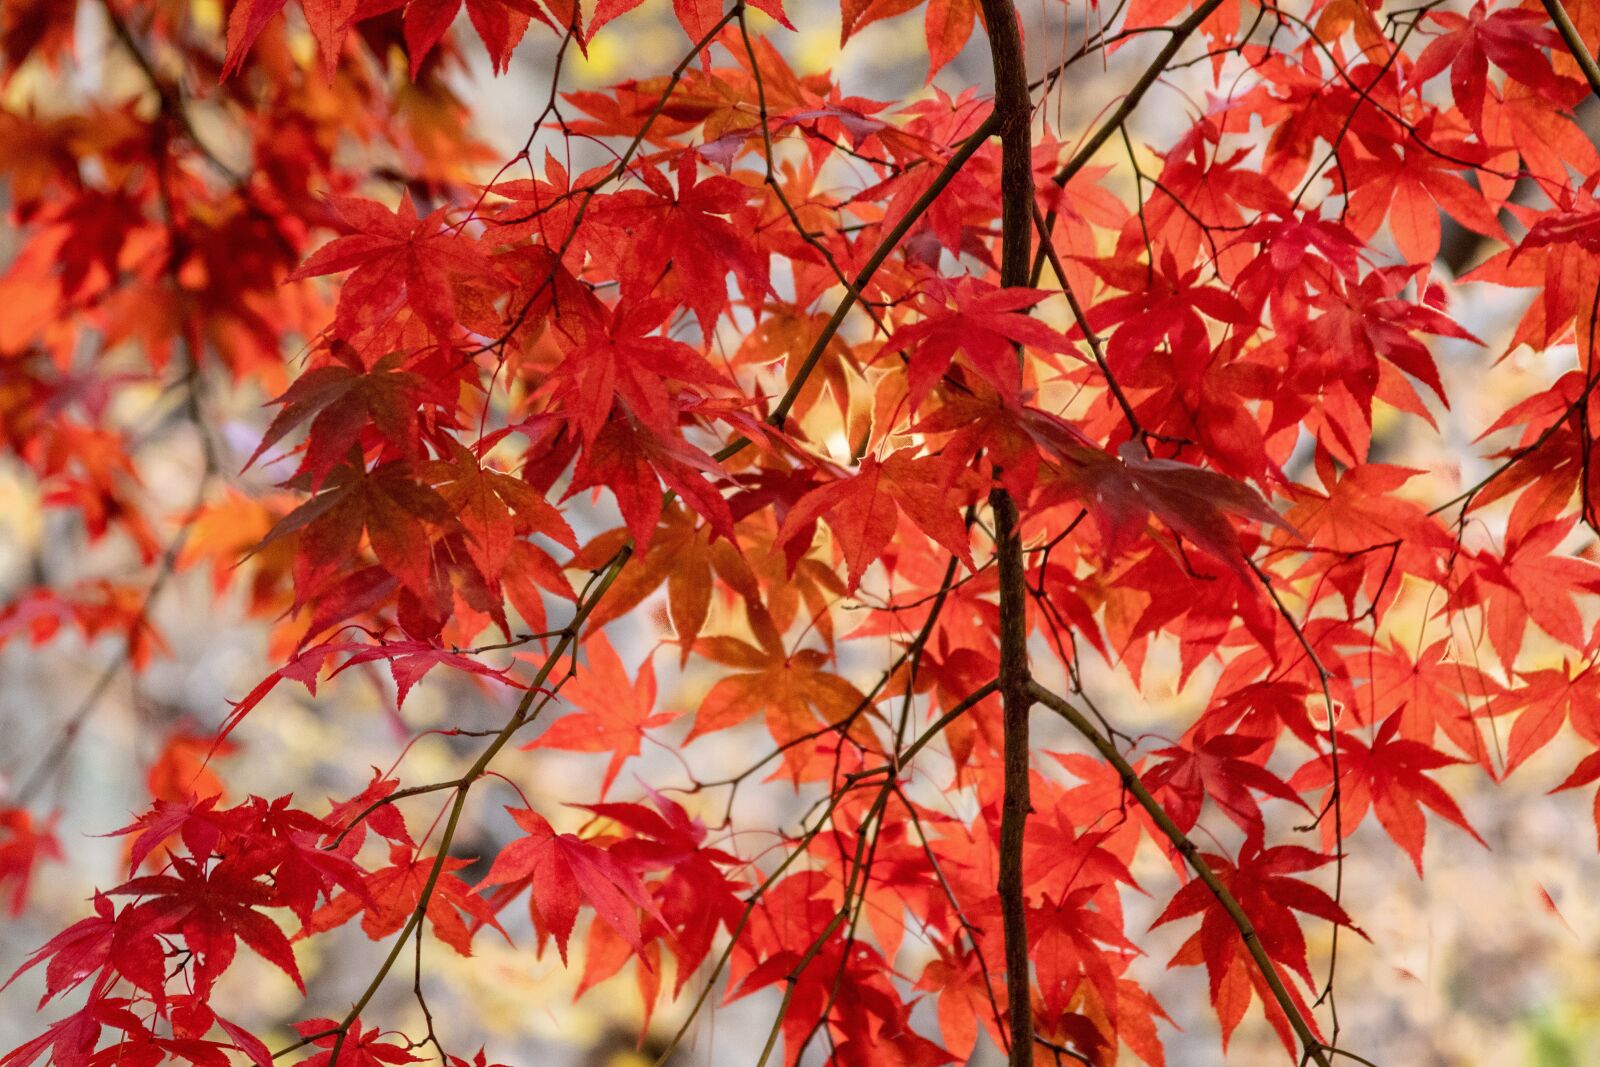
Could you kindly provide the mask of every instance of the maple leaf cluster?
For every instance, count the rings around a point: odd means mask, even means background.
[[[268,624],[270,664],[208,722],[172,731],[148,771],[149,808],[123,829],[125,874],[14,971],[55,1011],[0,1067],[134,1063],[489,1066],[457,1054],[422,998],[425,937],[464,957],[495,936],[578,967],[578,993],[628,972],[650,1017],[667,999],[707,1005],[777,989],[782,1004],[761,1057],[927,1065],[968,1060],[985,1040],[1017,1062],[1165,1063],[1165,1014],[1124,898],[1149,892],[1185,937],[1168,966],[1202,968],[1224,1048],[1253,1005],[1301,1064],[1342,1054],[1318,1013],[1334,983],[1307,930],[1362,930],[1340,894],[1381,834],[1422,874],[1430,822],[1456,848],[1481,839],[1458,799],[1465,782],[1549,772],[1553,792],[1600,780],[1595,331],[1600,298],[1600,156],[1574,114],[1599,88],[1600,9],[1592,2],[1423,4],[1389,16],[1362,0],[1273,4],[1142,0],[1091,14],[1086,38],[1044,70],[1020,71],[1021,43],[1083,10],[1018,11],[1006,0],[844,0],[840,41],[921,8],[930,82],[980,33],[994,56],[997,95],[934,86],[907,102],[872,101],[786,59],[789,16],[778,1],[673,0],[681,53],[609,89],[573,88],[559,72],[638,0],[234,0],[221,21],[177,0],[103,0],[97,14],[133,94],[31,99],[83,46],[79,5],[24,2],[0,14],[0,170],[17,239],[0,282],[0,445],[48,506],[123,568],[56,580],[43,565],[0,606],[0,643],[117,642],[120,650],[53,745],[17,752],[0,801],[0,888],[12,913],[59,874],[65,836],[41,796],[115,676],[171,654],[155,609],[181,573],[209,566],[214,593]],[[290,794],[229,801],[228,759],[292,684],[315,694],[386,664],[398,730],[460,740],[451,778],[417,777],[403,743],[363,788],[315,813]],[[241,958],[257,957],[305,994],[300,943],[344,927],[374,941],[370,986],[350,1005],[308,1003],[283,1035],[218,1014],[212,993]],[[502,73],[520,47],[555,50],[555,83],[512,159],[478,141],[454,85],[471,35]],[[1464,453],[1446,344],[1477,362],[1541,352],[1558,372],[1473,427],[1487,443],[1458,473],[1391,462],[1413,440]],[[1171,681],[1197,710],[1169,736],[1132,735],[1093,700],[1108,673],[1139,693]],[[1160,81],[1193,66],[1209,90],[1166,143],[1136,147],[1128,124]],[[1463,286],[1531,290],[1503,352],[1491,351],[1462,321]],[[377,1017],[374,996],[413,939],[425,1034]],[[1065,123],[1051,104],[1103,61],[1132,73],[1112,106]],[[177,440],[196,458],[193,500],[177,508],[150,484],[152,444]],[[533,768],[592,756],[598,770],[584,795],[546,796]],[[780,826],[739,791],[759,774],[795,792],[803,818]],[[420,684],[455,694],[441,728],[410,719]],[[1033,704],[1076,738],[1048,751],[1025,740]],[[266,401],[248,431],[219,411]]]

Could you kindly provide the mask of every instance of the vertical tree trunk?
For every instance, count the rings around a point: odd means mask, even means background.
[[[1018,509],[1003,486],[991,491],[1000,582],[1000,677],[1004,730],[1004,784],[997,893],[1000,897],[1005,947],[1010,1040],[1009,1063],[1016,1067],[1033,1063],[1033,1025],[1022,850],[1029,808],[1029,713],[1032,701],[1026,642],[1026,593]],[[1002,219],[1001,284],[1008,287],[1028,285],[1034,195],[1031,150],[1031,105],[1017,16],[1011,0],[981,0],[990,42],[995,81],[995,115],[1002,146],[1001,192]]]

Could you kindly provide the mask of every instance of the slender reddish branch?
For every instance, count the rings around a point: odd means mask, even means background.
[[[1133,767],[1112,742],[1103,736],[1083,713],[1066,700],[1035,682],[1029,682],[1030,696],[1058,714],[1076,729],[1119,774],[1124,788],[1131,794],[1215,897],[1238,929],[1240,936],[1280,1009],[1288,1019],[1304,1050],[1303,1062],[1315,1062],[1320,1067],[1331,1067],[1328,1049],[1318,1037],[1292,997],[1280,973],[1262,946],[1253,923],[1236,898],[1205,861],[1194,841],[1182,831],[1144,785]]]

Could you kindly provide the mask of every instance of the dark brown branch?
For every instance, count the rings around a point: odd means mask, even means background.
[[[1009,1061],[1012,1067],[1025,1067],[1033,1062],[1033,1030],[1023,855],[1027,817],[1031,807],[1029,791],[1029,714],[1033,700],[1027,689],[1031,683],[1026,644],[1026,585],[1016,507],[1009,494],[998,486],[989,497],[995,518],[1000,577],[1000,678],[1003,707],[1004,787],[999,845],[998,884],[1004,938],[1010,1038]]]
[[[999,681],[1003,707],[1004,778],[997,882],[1005,949],[1009,1045],[1008,1060],[1012,1067],[1028,1067],[1034,1060],[1031,976],[1023,863],[1026,823],[1030,808],[1029,785],[1029,671],[1026,630],[1027,590],[1017,507],[1007,490],[997,483],[990,495],[999,572],[1000,646]],[[996,90],[994,112],[1002,147],[1001,170],[1002,237],[1000,283],[1008,287],[1028,284],[1035,207],[1031,141],[1031,100],[1016,11],[1011,0],[981,0],[989,35]]]

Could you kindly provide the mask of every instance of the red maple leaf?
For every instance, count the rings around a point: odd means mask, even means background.
[[[728,852],[707,845],[707,827],[698,819],[692,820],[681,806],[652,790],[651,797],[658,811],[636,804],[588,804],[587,809],[636,835],[610,847],[610,851],[633,870],[663,870],[663,877],[650,885],[677,960],[675,994],[680,991],[710,952],[719,929],[736,930],[745,908],[740,892],[746,885],[729,875],[741,862]]]
[[[1147,528],[1149,515],[1155,515],[1174,532],[1234,570],[1245,583],[1253,580],[1230,515],[1295,531],[1254,489],[1231,477],[1185,463],[1149,457],[1136,442],[1124,442],[1117,456],[1079,447],[1066,453],[1065,481],[1081,496],[1102,532],[1105,553],[1109,555],[1126,550]]]
[[[1500,693],[1491,701],[1490,712],[1496,716],[1518,712],[1507,743],[1504,773],[1509,774],[1552,739],[1564,723],[1570,722],[1579,734],[1592,742],[1600,743],[1600,695],[1595,689],[1596,668],[1591,664],[1574,671],[1571,664],[1563,662],[1563,667],[1516,673],[1519,684]]]
[[[1556,75],[1550,63],[1549,50],[1562,47],[1560,37],[1543,16],[1533,11],[1507,8],[1490,12],[1483,0],[1477,0],[1466,15],[1453,11],[1430,10],[1428,17],[1447,31],[1434,38],[1416,58],[1409,75],[1416,83],[1423,83],[1449,67],[1451,87],[1456,104],[1477,129],[1482,127],[1488,65],[1491,61],[1514,78],[1563,104],[1571,97],[1565,80]]]
[[[555,25],[535,0],[464,0],[468,17],[489,55],[494,73],[504,73],[508,68],[512,52],[525,33],[531,20],[536,20],[555,30]],[[415,80],[425,59],[450,28],[463,6],[463,0],[410,0],[405,7],[403,25],[411,76]]]
[[[390,866],[367,873],[361,885],[364,892],[344,891],[313,913],[298,936],[302,937],[339,927],[360,913],[362,930],[375,941],[401,929],[416,911],[438,857],[419,855],[413,844],[391,841],[389,851]],[[453,872],[472,865],[469,859],[446,857],[426,906],[426,916],[438,938],[464,956],[470,956],[472,931],[482,925],[489,925],[504,935],[488,902]]]
[[[1390,133],[1397,141],[1370,135],[1361,142],[1364,152],[1358,153],[1346,145],[1341,164],[1325,175],[1342,189],[1348,188],[1348,207],[1343,220],[1357,236],[1368,240],[1385,220],[1403,259],[1410,264],[1428,264],[1438,254],[1441,236],[1440,209],[1466,228],[1489,237],[1503,239],[1504,234],[1494,210],[1481,191],[1463,179],[1459,159],[1483,156],[1482,149],[1453,131],[1440,129],[1435,115],[1429,113],[1413,123],[1408,135],[1395,126]]]
[[[559,690],[563,699],[584,710],[561,716],[537,739],[524,745],[524,749],[554,748],[572,751],[612,753],[599,792],[603,799],[627,759],[639,755],[645,731],[667,724],[677,718],[678,712],[655,712],[657,689],[654,667],[649,657],[642,663],[634,681],[630,683],[625,669],[603,632],[586,641],[587,663]]]
[[[501,581],[512,558],[523,554],[518,537],[539,533],[574,552],[578,546],[571,528],[559,511],[542,495],[523,480],[482,465],[473,452],[452,439],[448,443],[447,460],[442,460],[434,469],[442,479],[435,487],[465,534],[465,549],[486,581]],[[548,569],[542,576],[549,582]]]
[[[24,808],[0,806],[0,887],[11,882],[7,909],[13,917],[20,915],[25,905],[30,885],[38,863],[43,860],[61,860],[62,853],[54,832],[54,819],[43,825],[37,824],[31,812]]]
[[[1084,995],[1093,995],[1114,1023],[1117,1004],[1117,973],[1138,951],[1122,932],[1121,915],[1109,916],[1090,906],[1096,892],[1095,887],[1080,887],[1055,900],[1046,897],[1028,913],[1030,940],[1048,1015],[1058,1015],[1081,1003]]]
[[[1025,312],[1050,296],[1046,291],[1024,288],[1001,288],[970,278],[939,288],[919,301],[922,317],[898,329],[885,343],[877,358],[905,351],[910,359],[906,382],[907,404],[912,411],[918,410],[927,394],[945,373],[958,353],[964,353],[980,375],[1004,396],[1016,396],[1021,390],[1021,368],[1016,347],[1023,344],[1037,351],[1079,356],[1074,345],[1061,334]]]
[[[741,959],[730,971],[731,1001],[783,982],[790,1003],[779,1025],[785,1041],[785,1067],[794,1067],[807,1036],[820,1025],[831,1029],[838,1045],[840,1063],[862,1064],[874,1061],[931,1067],[950,1061],[949,1055],[908,1026],[909,1005],[905,1004],[889,981],[887,964],[877,949],[827,928],[834,906],[826,897],[820,872],[786,878],[763,897],[764,906],[749,925],[750,959]]]
[[[237,940],[243,940],[252,950],[285,973],[304,991],[290,942],[274,921],[256,909],[273,903],[273,887],[259,880],[235,858],[231,857],[207,869],[189,859],[173,858],[172,873],[135,877],[113,890],[111,894],[141,897],[124,920],[133,928],[180,933],[197,960],[196,980],[205,989],[233,962]]]
[[[1163,805],[1181,830],[1188,831],[1197,823],[1204,800],[1209,798],[1224,814],[1248,834],[1263,835],[1265,826],[1253,790],[1304,806],[1297,793],[1262,765],[1270,751],[1261,752],[1268,739],[1238,735],[1218,734],[1183,745],[1157,749],[1151,754],[1157,761],[1142,776],[1147,787],[1163,801]]]
[[[148,924],[139,925],[127,921],[134,905],[126,905],[119,911],[108,896],[97,892],[94,897],[94,914],[73,923],[29,956],[0,988],[7,988],[17,977],[45,962],[45,989],[39,1006],[81,984],[85,980],[110,969],[143,992],[157,998],[164,996],[166,954],[158,937],[159,927]]]
[[[0,1067],[28,1067],[48,1050],[52,1063],[75,1067],[100,1067],[125,1061],[159,1063],[176,1054],[202,1067],[222,1067],[227,1058],[211,1043],[163,1039],[155,1036],[132,1009],[131,998],[106,996],[106,989],[97,987],[82,1009],[50,1025],[43,1034],[0,1057]],[[95,1052],[102,1030],[107,1027],[119,1032],[119,1040],[108,1048],[115,1059]]]
[[[329,829],[328,847],[333,847],[336,838],[338,849],[346,855],[354,855],[364,842],[369,828],[390,842],[414,847],[415,843],[398,808],[386,800],[400,787],[399,779],[385,776],[378,768],[373,768],[372,780],[361,792],[344,801],[331,803],[331,809],[323,821]]]
[[[358,0],[299,0],[305,19],[317,43],[325,77],[331,79],[336,68],[345,35],[355,16],[359,4]],[[223,79],[242,68],[247,53],[266,26],[286,5],[287,0],[239,0],[230,13],[227,29],[227,58],[222,70]]]
[[[1425,773],[1463,761],[1445,755],[1419,741],[1399,738],[1400,717],[1397,713],[1382,721],[1370,746],[1346,730],[1339,735],[1339,807],[1342,825],[1336,827],[1330,815],[1322,820],[1324,842],[1331,842],[1338,828],[1347,836],[1355,830],[1370,807],[1389,836],[1410,856],[1420,878],[1422,874],[1422,855],[1426,829],[1424,805],[1458,826],[1487,847],[1446,790]],[[1305,764],[1293,777],[1290,784],[1301,790],[1331,785],[1333,778],[1332,761],[1323,755]]]
[[[1502,662],[1509,667],[1516,661],[1530,619],[1553,638],[1574,648],[1583,645],[1582,621],[1574,597],[1581,591],[1600,591],[1600,566],[1587,560],[1555,552],[1580,518],[1576,514],[1523,531],[1509,531],[1504,553],[1482,552],[1475,557],[1475,568],[1457,596],[1460,603],[1485,603],[1488,635]]]
[[[1487,711],[1502,688],[1480,669],[1450,654],[1452,642],[1443,638],[1422,650],[1415,662],[1400,642],[1392,641],[1366,659],[1371,675],[1370,695],[1359,696],[1353,709],[1367,722],[1380,721],[1397,712],[1400,717],[1399,736],[1431,745],[1440,731],[1466,755],[1486,765],[1490,754],[1476,723],[1477,716]]]
[[[294,1023],[295,1030],[315,1048],[322,1049],[302,1062],[302,1067],[384,1067],[415,1062],[423,1058],[402,1045],[383,1040],[385,1031],[376,1026],[363,1030],[359,1018],[350,1020],[348,1030],[333,1019],[315,1018]],[[332,1061],[335,1045],[339,1049],[337,1066]]]
[[[865,707],[865,697],[846,679],[827,669],[828,657],[817,649],[802,649],[788,654],[770,635],[760,648],[733,637],[701,637],[696,645],[696,653],[733,669],[715,684],[702,702],[689,739],[740,724],[755,715],[765,713],[769,731],[780,744],[791,743],[823,726],[836,725]]]
[[[570,314],[562,319],[565,357],[553,378],[587,445],[591,446],[610,416],[614,403],[620,400],[635,418],[661,436],[674,434],[678,419],[677,390],[668,384],[723,385],[732,384],[703,355],[687,344],[656,333],[668,320],[675,307],[664,300],[625,301],[612,308],[609,319]]]
[[[343,337],[351,337],[368,328],[385,324],[402,308],[409,308],[445,345],[452,339],[459,317],[454,285],[459,281],[494,279],[494,267],[469,238],[445,224],[450,209],[443,206],[420,219],[408,193],[393,211],[371,200],[338,197],[330,203],[341,222],[353,232],[325,244],[288,277],[292,280],[351,270],[340,288],[336,328]]]
[[[845,558],[848,576],[847,590],[856,589],[867,567],[880,557],[893,539],[902,512],[921,530],[972,568],[968,533],[960,517],[963,498],[961,472],[936,457],[913,458],[916,448],[905,448],[883,461],[868,455],[855,474],[826,482],[802,496],[789,508],[775,540],[779,546],[793,542],[802,552],[810,544],[810,533],[817,519],[825,515]]]
[[[728,503],[707,476],[724,473],[715,458],[676,435],[660,435],[633,420],[624,418],[608,421],[592,444],[582,452],[568,488],[568,497],[586,488],[602,486],[611,490],[639,553],[647,553],[663,510],[662,483],[703,515],[719,535],[733,539],[733,518]]]
[[[334,364],[313,368],[296,379],[291,388],[271,402],[281,407],[247,462],[246,469],[298,424],[312,420],[298,474],[308,475],[312,491],[319,489],[330,471],[344,461],[352,446],[360,441],[363,431],[372,426],[399,455],[414,456],[420,452],[418,404],[427,393],[425,380],[417,374],[399,369],[399,357],[385,356],[369,369],[362,369],[351,353],[355,365]]]
[[[769,289],[767,257],[757,254],[729,216],[737,216],[749,199],[749,188],[731,178],[716,176],[698,180],[698,161],[691,152],[678,155],[677,190],[654,166],[642,166],[637,173],[648,188],[624,190],[609,197],[596,216],[596,225],[616,231],[618,239],[603,252],[616,263],[624,302],[633,305],[652,292],[668,271],[708,336],[728,303],[727,275],[734,272],[746,301],[759,300]]]
[[[380,659],[388,661],[397,687],[396,706],[401,706],[412,687],[436,666],[445,665],[463,672],[494,680],[517,689],[526,688],[503,671],[493,668],[471,656],[427,642],[417,641],[395,641],[376,645],[356,646],[350,658],[336,670],[335,674],[358,664]]]
[[[495,895],[495,907],[502,906],[525,887],[530,888],[530,912],[539,931],[554,937],[563,963],[567,957],[567,944],[581,905],[586,904],[637,953],[643,950],[639,912],[643,911],[659,922],[663,920],[656,905],[634,872],[605,848],[571,834],[558,834],[540,814],[526,809],[506,809],[526,834],[502,849],[482,884],[503,886]]]
[[[335,469],[319,493],[280,520],[257,547],[258,551],[290,533],[299,533],[294,569],[297,597],[303,602],[327,591],[347,570],[350,559],[358,554],[363,532],[382,567],[422,598],[432,598],[434,572],[429,527],[447,524],[451,513],[443,498],[429,485],[417,479],[413,464],[396,460],[369,469],[346,464]]]
[[[1267,957],[1299,974],[1309,986],[1312,981],[1304,935],[1295,911],[1356,930],[1346,912],[1324,891],[1295,876],[1329,864],[1334,858],[1297,846],[1264,847],[1261,837],[1253,835],[1241,847],[1237,863],[1219,855],[1205,854],[1204,859],[1250,919]],[[1224,1047],[1249,1005],[1252,987],[1260,997],[1268,1018],[1293,1054],[1296,1040],[1278,1004],[1270,994],[1230,915],[1203,882],[1195,878],[1182,887],[1152,925],[1157,926],[1190,916],[1201,915],[1201,926],[1180,948],[1168,966],[1205,964],[1210,981],[1210,995],[1221,1024]],[[1289,991],[1304,1018],[1313,1019],[1297,989]]]
[[[687,37],[697,42],[704,38],[724,15],[721,0],[673,0],[674,11]],[[639,6],[645,0],[598,0],[587,33],[592,37],[601,27],[615,18]],[[762,11],[787,28],[793,28],[786,16],[780,0],[752,0],[750,5]]]
[[[960,947],[948,948],[936,941],[933,947],[940,955],[928,961],[914,988],[935,993],[937,1000],[937,1016],[944,1045],[957,1062],[967,1062],[975,1046],[980,1022],[996,1045],[1002,1044],[1001,1032],[995,1020],[996,1013],[1004,1013],[1004,985],[987,976],[977,953]]]

